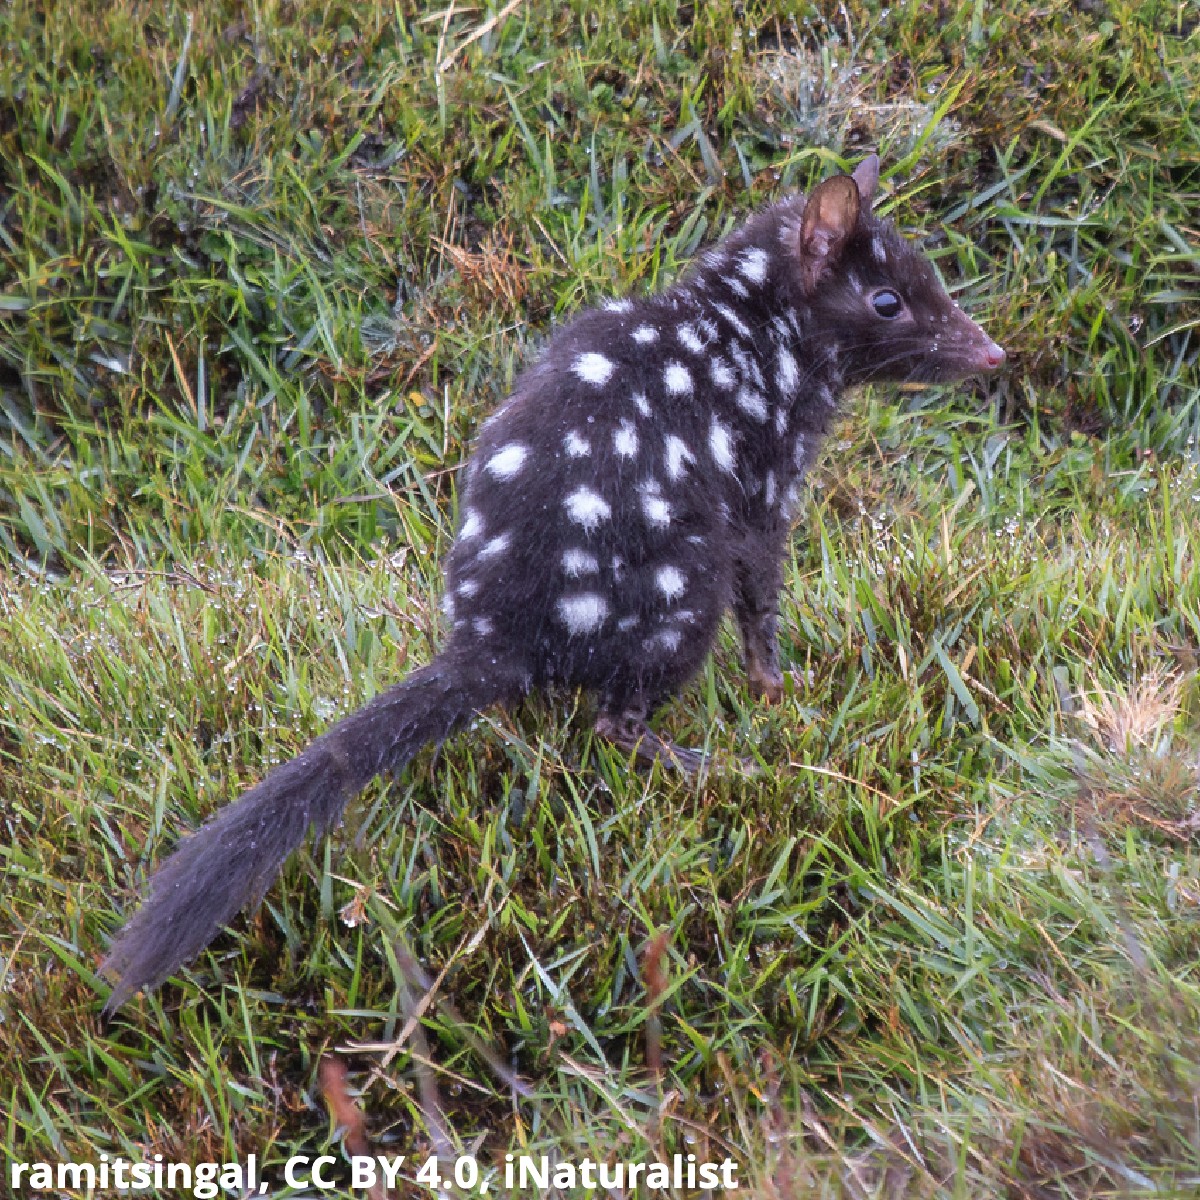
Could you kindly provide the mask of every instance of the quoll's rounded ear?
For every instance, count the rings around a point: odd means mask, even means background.
[[[836,175],[817,185],[807,199],[802,219],[798,247],[801,283],[805,293],[811,293],[823,277],[833,269],[857,224],[861,208],[860,190],[855,180],[848,175]]]
[[[869,210],[872,206],[879,179],[879,158],[877,154],[872,153],[862,160],[854,170],[852,176],[858,189],[863,206]]]

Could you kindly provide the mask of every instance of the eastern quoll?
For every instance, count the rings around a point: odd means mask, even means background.
[[[352,797],[380,772],[400,770],[426,743],[439,743],[476,712],[547,686],[582,688],[597,698],[597,730],[627,751],[691,769],[700,756],[665,743],[646,725],[648,716],[698,671],[728,607],[737,614],[750,688],[769,699],[783,692],[776,631],[785,548],[802,478],[830,427],[843,389],[872,380],[949,382],[1001,366],[1006,354],[948,297],[924,253],[869,210],[879,181],[874,154],[856,168],[766,208],[712,249],[675,285],[656,297],[611,301],[556,330],[540,359],[520,376],[510,399],[484,425],[464,476],[458,532],[446,566],[447,645],[433,661],[340,722],[184,841],[151,879],[148,898],[115,939],[104,967],[114,980],[110,1011],[142,987],[156,986],[201,950],[242,907],[259,899],[309,830],[330,831]]]

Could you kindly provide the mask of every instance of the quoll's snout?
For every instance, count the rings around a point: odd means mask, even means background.
[[[1007,355],[1003,347],[993,340],[982,327],[956,307],[951,319],[951,326],[959,337],[960,371],[963,376],[983,372],[997,371],[1006,361]]]
[[[1002,347],[993,341],[989,341],[980,354],[980,362],[983,369],[990,370],[998,369],[1006,360],[1006,352]]]

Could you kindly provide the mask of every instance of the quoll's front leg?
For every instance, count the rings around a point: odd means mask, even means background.
[[[738,561],[734,609],[741,633],[748,686],[755,697],[775,704],[784,698],[785,678],[780,666],[778,640],[778,616],[779,596],[782,586],[782,563],[785,534],[751,538]]]

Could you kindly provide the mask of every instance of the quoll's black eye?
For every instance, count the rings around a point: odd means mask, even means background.
[[[890,289],[881,289],[872,296],[872,305],[877,315],[884,319],[891,320],[899,316],[904,307],[900,296],[894,291]]]

